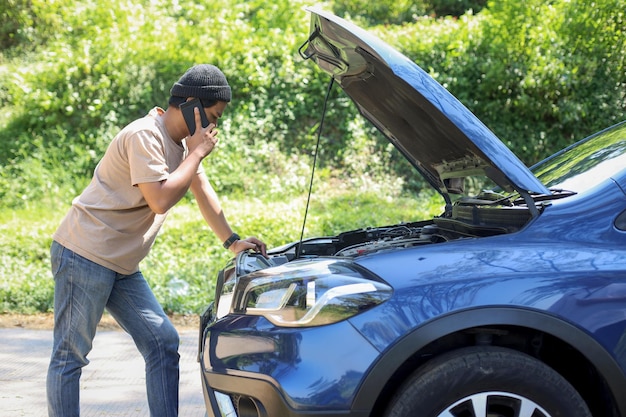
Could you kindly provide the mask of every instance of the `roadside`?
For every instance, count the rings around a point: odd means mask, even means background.
[[[144,363],[130,336],[122,330],[108,314],[103,318],[88,357],[90,362],[83,370],[80,387],[81,407],[81,417],[150,417],[146,397]],[[0,417],[40,417],[47,414],[45,379],[52,342],[52,314],[24,315],[0,314],[0,386]],[[198,318],[193,316],[177,316],[171,318],[180,333],[180,396],[179,417],[203,417],[205,413],[197,354]]]
[[[0,316],[0,328],[18,328],[38,330],[52,330],[53,326],[53,317],[52,313],[41,313],[29,315],[25,314],[3,313]],[[178,330],[197,330],[199,323],[199,315],[182,315],[178,314],[169,317]],[[105,313],[98,327],[101,330],[122,330],[111,316]]]

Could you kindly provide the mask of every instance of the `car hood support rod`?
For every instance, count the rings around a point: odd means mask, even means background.
[[[317,136],[317,140],[314,153],[309,188],[306,205],[299,242],[296,251],[296,259],[301,257],[302,244],[308,212],[312,191],[315,170],[319,149],[323,127],[327,109],[327,105],[334,82],[334,78],[331,77],[324,102],[322,114]]]

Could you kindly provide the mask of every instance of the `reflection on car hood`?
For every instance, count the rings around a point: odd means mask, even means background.
[[[458,182],[454,179],[469,176],[486,175],[505,190],[529,191],[548,194],[549,192],[518,158],[474,115],[442,86],[413,62],[390,46],[362,29],[332,14],[317,8],[306,8],[311,14],[310,38],[300,50],[303,56],[314,60],[319,67],[330,74],[356,104],[360,112],[384,134],[440,193],[454,192]]]

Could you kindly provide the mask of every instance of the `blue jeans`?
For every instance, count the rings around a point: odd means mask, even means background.
[[[178,351],[179,341],[178,333],[166,315],[140,272],[129,275],[123,275],[85,259],[54,241],[51,247],[52,272],[55,280],[54,309],[55,322],[52,354],[47,376],[47,393],[49,417],[78,417],[80,413],[79,398],[79,381],[83,367],[89,363],[87,356],[91,349],[97,326],[106,308],[124,330],[130,334],[145,360],[146,384],[150,413],[151,417],[173,417],[178,415],[179,357]]]

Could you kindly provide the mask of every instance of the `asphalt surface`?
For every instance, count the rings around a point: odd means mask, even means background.
[[[131,417],[150,417],[146,397],[144,363],[131,338],[125,332],[116,330],[99,330],[94,340],[93,349],[88,356],[90,363],[83,369],[80,392],[81,400],[81,417]],[[0,417],[20,417],[24,416],[41,417],[47,416],[46,391],[46,375],[52,344],[52,331],[15,328],[0,328]],[[197,330],[179,330],[181,341],[180,350],[180,398],[179,417],[205,417],[205,408],[201,386],[199,365],[196,360],[197,350]]]

